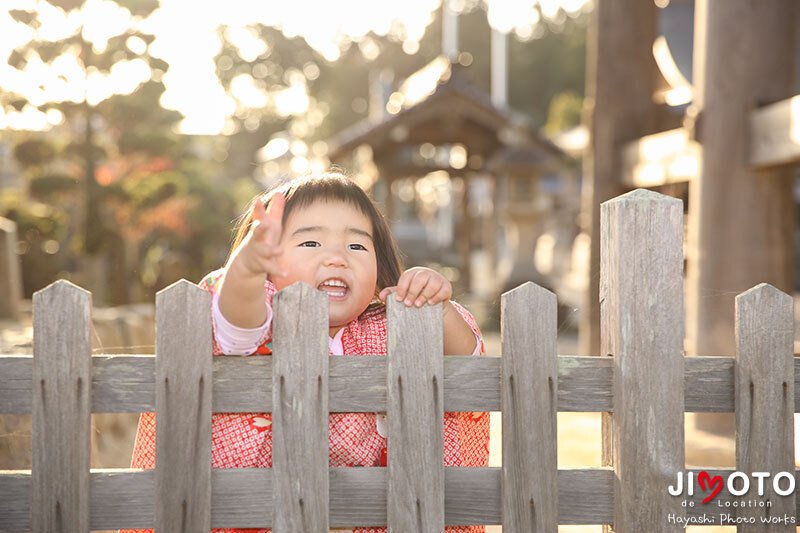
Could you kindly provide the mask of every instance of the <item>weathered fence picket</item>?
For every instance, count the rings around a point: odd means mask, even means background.
[[[34,343],[32,378],[35,388],[32,395],[32,461],[31,530],[36,533],[70,531],[89,532],[89,481],[91,420],[90,403],[91,369],[90,317],[91,299],[90,293],[66,281],[58,281],[33,296]]]
[[[557,483],[557,409],[558,361],[556,346],[557,330],[557,304],[556,295],[532,283],[527,283],[501,296],[501,325],[502,351],[501,368],[503,448],[502,455],[503,527],[508,531],[556,531],[558,523],[558,493],[552,489]]]
[[[277,294],[274,307],[273,406],[272,422],[273,440],[274,523],[276,531],[285,532],[327,531],[329,526],[329,498],[328,353],[328,330],[327,295],[305,284],[296,284]]]
[[[427,307],[417,310],[408,308],[391,296],[387,300],[388,353],[387,384],[388,450],[387,521],[391,531],[443,531],[445,523],[444,447],[443,422],[444,413],[443,390],[444,378],[442,304]]]
[[[211,338],[210,297],[207,292],[183,279],[156,294],[156,424],[155,523],[156,531],[206,531],[210,530],[211,476],[211,395],[212,372]]]
[[[602,308],[604,357],[557,356],[555,296],[529,283],[502,296],[502,357],[442,356],[442,306],[411,310],[390,298],[388,356],[328,357],[327,300],[311,287],[294,285],[275,296],[273,357],[212,357],[209,294],[184,280],[157,295],[157,355],[91,356],[89,340],[90,293],[61,280],[34,296],[34,356],[0,356],[0,413],[33,413],[33,471],[0,472],[0,531],[87,531],[91,529],[146,528],[167,531],[271,527],[278,533],[355,526],[388,526],[395,531],[441,531],[445,525],[502,524],[510,531],[555,531],[559,524],[607,524],[617,532],[670,531],[683,527],[666,515],[683,516],[679,500],[666,491],[679,471],[698,477],[700,470],[684,469],[683,412],[736,412],[738,470],[797,474],[793,460],[793,413],[800,410],[794,390],[800,379],[800,361],[792,355],[792,298],[764,284],[737,297],[737,357],[683,357],[682,207],[679,201],[638,190],[602,205]],[[90,412],[157,412],[156,470],[89,470]],[[211,412],[271,412],[273,416],[273,469],[211,469]],[[388,412],[389,428],[388,468],[332,468],[328,466],[328,412]],[[443,467],[443,414],[448,411],[503,411],[503,468]],[[556,469],[556,411],[605,412],[604,445],[606,468]],[[732,511],[737,515],[761,518],[800,514],[797,497],[774,494],[770,477],[764,487],[773,507]],[[684,510],[688,518],[704,513],[700,491],[685,498],[697,504]],[[725,485],[735,469],[705,469],[711,478],[719,475]],[[723,508],[738,499],[725,490],[716,497]],[[749,530],[788,531],[785,524],[761,526]]]
[[[771,507],[745,507],[738,509],[738,516],[755,518],[755,524],[740,524],[739,532],[794,531],[796,526],[790,523],[765,525],[759,520],[773,516],[794,515],[796,496],[778,496],[773,489],[773,476],[780,471],[794,473],[794,452],[793,407],[794,403],[793,360],[794,323],[792,298],[768,284],[761,284],[737,296],[735,329],[737,350],[735,371],[736,387],[736,459],[737,469],[748,474],[755,472],[769,472],[773,474],[763,483],[763,498],[772,503]],[[758,483],[752,480],[747,496],[751,500],[758,498]],[[783,489],[788,485],[784,479]]]
[[[684,451],[683,343],[684,339],[682,253],[683,219],[682,202],[650,191],[637,190],[604,203],[601,208],[601,342],[603,353],[614,357],[613,387],[614,414],[604,416],[603,455],[614,467],[618,480],[615,484],[614,532],[630,533],[683,530],[683,526],[666,521],[667,513],[681,514],[681,509],[666,489],[675,473],[685,468]]]

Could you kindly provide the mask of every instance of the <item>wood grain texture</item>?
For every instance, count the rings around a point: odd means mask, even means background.
[[[328,298],[325,293],[302,283],[297,283],[275,294],[274,302],[273,347],[273,459],[275,506],[274,529],[276,533],[295,533],[327,531],[329,527],[329,481],[328,474],[329,452],[328,397]]]
[[[153,528],[155,478],[153,470],[91,470],[91,530],[105,530],[123,528]],[[271,469],[212,469],[212,527],[271,527],[273,501]],[[346,527],[355,523],[371,526],[386,526],[386,468],[330,468],[329,472],[331,505],[331,527]],[[479,524],[497,525],[501,520],[501,505],[500,500],[501,468],[445,468],[446,523],[456,525]],[[613,495],[614,473],[610,468],[585,468],[581,469],[562,469],[558,471],[559,523],[563,525],[610,524],[613,519]],[[0,533],[30,532],[31,471],[0,471]],[[708,512],[708,506],[700,504],[708,492],[696,491],[693,497],[686,497],[696,505],[686,511],[686,516],[699,516]],[[722,476],[724,486],[734,469],[706,469],[710,476]],[[733,497],[724,489],[715,500],[723,505],[742,498]],[[688,469],[696,479],[700,469]],[[800,477],[800,471],[794,470],[796,480]],[[795,514],[800,515],[796,499]]]
[[[387,298],[388,347],[387,394],[388,436],[388,462],[387,517],[389,530],[400,532],[422,532],[443,531],[445,523],[444,463],[443,448],[444,417],[443,385],[444,377],[442,304],[420,308],[409,308],[392,298]]]
[[[735,354],[735,296],[764,281],[786,292],[794,290],[794,231],[796,216],[791,167],[778,167],[757,171],[751,169],[749,153],[753,139],[750,122],[751,113],[760,105],[785,100],[794,94],[793,79],[796,66],[792,53],[797,23],[795,0],[772,0],[767,10],[762,3],[747,0],[695,0],[695,39],[692,81],[694,98],[693,106],[700,113],[694,134],[703,147],[700,176],[689,185],[686,291],[687,350],[690,354],[731,355]]]
[[[180,280],[156,294],[156,423],[155,526],[157,532],[179,532],[208,531],[210,527],[211,477],[211,406],[212,362],[210,294],[185,280]]]
[[[654,2],[635,0],[596,1],[587,33],[587,49],[586,110],[590,139],[587,152],[584,157],[584,182],[587,186],[581,200],[582,230],[590,239],[588,283],[582,307],[579,343],[579,353],[583,355],[597,354],[600,350],[600,305],[598,300],[600,271],[600,219],[601,203],[613,198],[627,190],[621,182],[622,148],[629,141],[658,130],[656,108],[653,97],[656,88],[657,70],[652,50],[653,43],[657,35],[657,9]]]
[[[149,355],[92,356],[92,413],[151,412],[155,410],[155,358]],[[214,357],[214,382],[212,404],[214,412],[272,412],[272,357]],[[364,356],[356,358],[333,357],[329,359],[329,412],[373,412],[386,410],[386,357]],[[444,367],[445,376],[444,393],[445,411],[500,411],[500,357],[476,356],[445,356]],[[559,355],[558,412],[612,412],[613,358],[590,356],[569,356]],[[734,412],[734,357],[686,357],[684,370],[685,412]],[[0,356],[0,413],[23,414],[31,412],[31,388],[32,356]],[[800,386],[800,357],[793,360],[794,384]],[[265,388],[249,393],[246,387],[257,383]],[[800,396],[795,395],[794,412],[800,412]]]
[[[780,472],[794,472],[794,384],[792,379],[793,359],[794,322],[792,297],[767,284],[761,284],[736,297],[736,335],[737,351],[735,371],[736,431],[736,462],[738,470],[745,472],[767,472],[771,474],[764,486],[763,497],[758,494],[756,482],[742,499],[770,501],[772,508],[748,507],[737,509],[738,516],[755,518],[756,524],[743,524],[738,527],[739,532],[762,532],[795,531],[795,524],[765,524],[760,521],[772,516],[793,515],[795,508],[795,494],[780,496],[773,489],[773,477]],[[783,488],[787,487],[787,480],[783,480]]]
[[[555,532],[558,527],[558,492],[552,489],[557,486],[557,408],[558,362],[556,345],[557,333],[557,295],[530,282],[502,295],[501,308],[502,369],[501,373],[503,446],[502,487],[503,527],[510,531]]]
[[[604,459],[610,459],[616,473],[614,531],[618,533],[648,531],[653,532],[682,530],[682,526],[666,521],[668,513],[681,514],[682,510],[666,490],[675,473],[684,469],[684,429],[683,282],[682,265],[683,210],[681,201],[646,190],[636,190],[603,204],[601,219],[601,277],[600,284],[602,353],[611,354],[615,364],[613,383],[614,410],[612,427],[604,420]]]
[[[32,396],[32,479],[31,530],[36,533],[89,533],[89,483],[91,418],[90,414],[91,356],[90,327],[91,294],[67,281],[60,280],[33,294],[33,322],[34,326],[32,379],[36,386]]]
[[[135,355],[129,356],[94,356],[92,360],[93,364],[92,387],[92,413],[119,412],[155,412],[156,357],[152,355]]]
[[[91,529],[153,528],[155,476],[153,470],[122,469],[118,470],[93,470],[91,474]],[[231,527],[245,528],[270,527],[273,512],[272,469],[212,469],[212,528]],[[330,468],[331,527],[347,527],[354,524],[369,526],[386,526],[386,504],[387,468]],[[445,523],[455,525],[484,524],[500,524],[501,516],[500,492],[501,468],[445,468]],[[613,471],[605,468],[559,470],[558,480],[559,506],[559,522],[565,525],[610,523],[612,518]],[[0,532],[29,531],[31,471],[0,474]]]

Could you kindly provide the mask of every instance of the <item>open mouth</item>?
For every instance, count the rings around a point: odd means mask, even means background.
[[[331,278],[320,283],[317,288],[327,293],[329,299],[333,299],[336,300],[345,298],[349,292],[349,287],[343,280],[336,278]]]

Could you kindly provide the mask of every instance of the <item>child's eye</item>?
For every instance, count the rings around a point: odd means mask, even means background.
[[[360,244],[354,243],[349,245],[350,249],[366,251],[367,249],[366,247]]]
[[[320,243],[316,241],[306,241],[299,244],[299,247],[319,247]]]

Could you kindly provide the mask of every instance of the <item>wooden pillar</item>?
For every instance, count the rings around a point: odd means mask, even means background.
[[[392,186],[394,183],[394,179],[388,179],[386,184],[385,211],[385,215],[387,222],[390,226],[395,222],[396,212],[396,198],[392,190]]]
[[[740,0],[713,1],[696,0],[694,60],[695,105],[699,113],[694,134],[704,148],[700,176],[690,183],[689,219],[687,257],[687,351],[692,354],[733,356],[735,349],[735,296],[764,281],[789,294],[793,293],[793,238],[795,215],[791,173],[787,168],[756,172],[748,168],[748,116],[757,106],[791,97],[793,70],[793,25],[796,19],[791,11],[796,8],[792,0],[769,0],[766,4]],[[707,415],[699,421],[700,428],[733,434],[733,416]]]
[[[23,295],[20,259],[16,252],[17,242],[17,228],[15,222],[0,216],[0,293],[3,297],[0,301],[0,319],[18,320],[20,313],[20,302]]]
[[[381,189],[383,194],[379,197],[374,198],[383,208],[383,214],[388,226],[393,233],[393,225],[395,221],[396,213],[396,199],[392,190],[392,186],[394,182],[394,177],[380,161],[376,160],[375,163],[379,179],[382,183]]]
[[[497,175],[491,174],[492,200],[492,210],[484,224],[484,240],[486,248],[489,252],[493,291],[495,293],[502,290],[497,281],[497,270],[499,258],[497,240],[498,242],[498,231],[500,224],[498,210],[498,195],[499,181]]]
[[[471,292],[471,278],[472,226],[470,212],[470,193],[469,189],[470,184],[466,174],[460,177],[463,187],[461,198],[461,209],[462,215],[460,227],[457,233],[457,237],[458,241],[457,246],[461,260],[462,266],[459,279],[461,287],[464,292]]]
[[[651,48],[656,35],[656,7],[652,1],[632,0],[598,0],[592,18],[587,54],[587,82],[585,112],[590,133],[590,143],[584,163],[584,177],[582,199],[583,231],[591,237],[589,284],[584,298],[580,332],[579,353],[597,355],[600,349],[599,274],[599,248],[600,204],[625,192],[620,184],[621,148],[624,143],[652,132],[654,117],[653,93],[656,77],[656,70]]]

